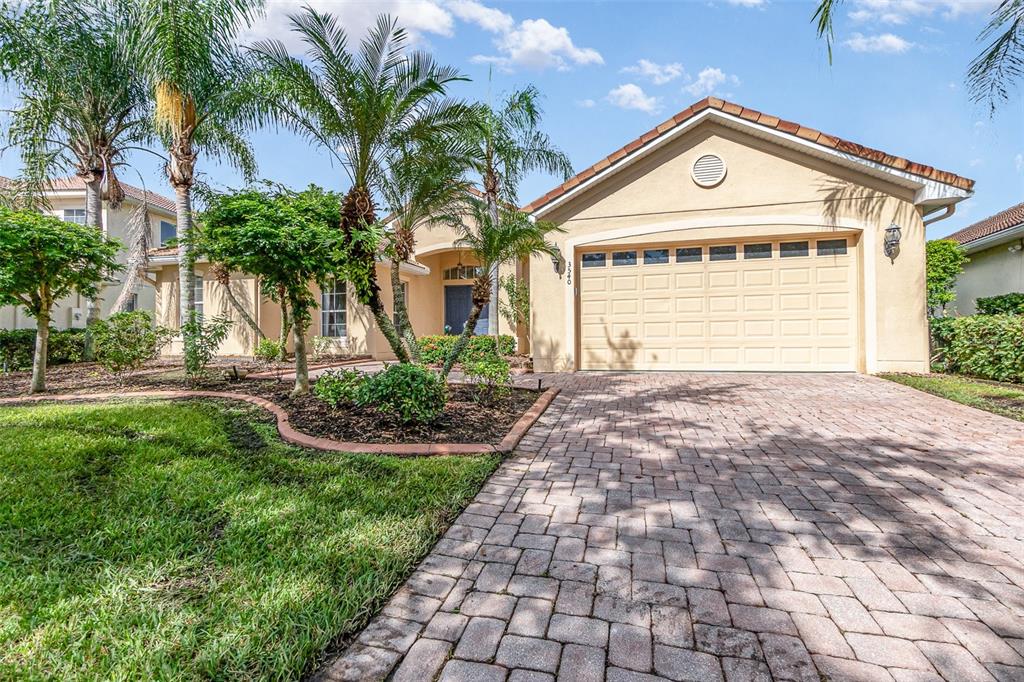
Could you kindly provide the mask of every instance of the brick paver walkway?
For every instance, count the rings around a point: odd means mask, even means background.
[[[319,673],[328,680],[616,680],[1024,680],[1024,425],[870,377],[846,375],[727,375],[583,373],[544,377],[565,390],[386,607],[348,650]]]

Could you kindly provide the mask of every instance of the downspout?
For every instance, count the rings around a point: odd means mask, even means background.
[[[922,225],[926,228],[932,224],[950,217],[955,213],[956,205],[954,202],[953,204],[949,204],[945,207],[945,211],[941,214],[933,218],[924,221]]]

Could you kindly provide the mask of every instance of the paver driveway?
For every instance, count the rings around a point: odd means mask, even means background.
[[[544,377],[565,390],[399,592],[346,652],[319,673],[324,679],[467,680],[841,680],[1023,680],[1024,661],[1024,425],[874,378],[850,375],[644,374],[584,373]]]

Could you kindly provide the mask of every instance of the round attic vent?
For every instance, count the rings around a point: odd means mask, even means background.
[[[703,187],[712,187],[720,183],[724,178],[726,174],[726,167],[725,163],[719,156],[712,154],[706,154],[699,157],[694,163],[692,169],[692,176],[694,181],[699,185]]]

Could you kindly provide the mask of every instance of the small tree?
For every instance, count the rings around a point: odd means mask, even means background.
[[[44,392],[49,327],[55,302],[75,291],[87,299],[97,295],[100,283],[120,268],[115,259],[120,246],[116,241],[107,239],[92,227],[65,222],[55,217],[28,211],[17,212],[0,208],[0,305],[20,305],[37,320],[37,328],[30,393]]]
[[[520,325],[527,329],[529,325],[530,307],[529,284],[525,279],[512,275],[507,275],[500,278],[500,287],[505,293],[506,300],[498,299],[500,313],[513,331]]]
[[[955,299],[954,290],[957,278],[963,271],[969,259],[960,245],[953,240],[943,239],[926,242],[926,286],[929,315],[933,317],[945,312],[945,307]]]
[[[95,355],[98,363],[113,376],[118,385],[123,385],[130,375],[140,369],[144,364],[158,355],[162,347],[168,343],[175,334],[174,330],[154,325],[152,314],[148,311],[139,311],[115,313],[105,320],[98,320],[94,326]]]
[[[264,289],[282,291],[290,309],[296,360],[295,395],[308,393],[309,383],[305,347],[305,335],[316,300],[309,287],[313,281],[323,286],[334,277],[356,278],[368,276],[363,267],[349,267],[351,252],[346,249],[337,226],[340,220],[340,196],[312,186],[303,192],[245,190],[211,197],[208,208],[201,216],[200,252],[232,269],[260,277]],[[372,243],[359,248],[376,248],[376,243]]]

